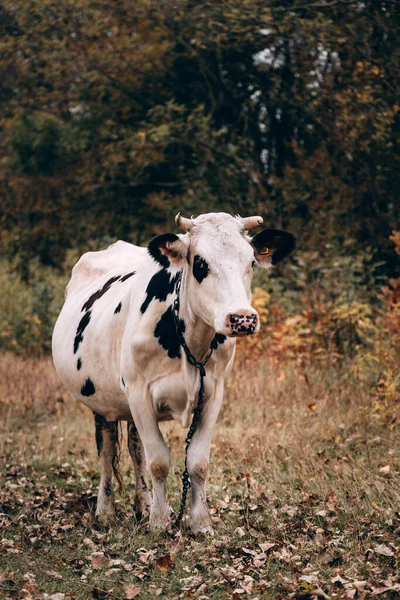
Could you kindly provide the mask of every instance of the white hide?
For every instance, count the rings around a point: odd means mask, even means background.
[[[175,419],[185,427],[189,426],[197,397],[199,379],[197,371],[189,365],[183,352],[181,359],[170,359],[153,333],[161,316],[173,302],[175,294],[171,293],[163,303],[154,298],[143,315],[140,309],[146,297],[146,289],[152,277],[162,267],[142,248],[120,241],[105,250],[84,254],[74,268],[67,289],[66,300],[53,332],[53,354],[55,367],[62,381],[74,396],[108,420],[134,420],[143,443],[147,466],[152,475],[153,493],[150,522],[156,526],[164,526],[169,508],[165,501],[164,473],[169,467],[169,454],[158,428],[157,420]],[[256,315],[250,303],[250,289],[254,252],[244,231],[241,219],[222,213],[211,213],[194,219],[191,231],[179,237],[190,251],[191,263],[183,262],[180,317],[186,322],[185,339],[191,351],[199,360],[203,359],[216,332],[230,335],[226,315],[246,310]],[[190,522],[194,530],[209,530],[210,522],[205,505],[205,473],[208,466],[211,437],[223,396],[224,381],[233,364],[235,339],[229,337],[214,352],[207,366],[206,399],[201,425],[191,445],[188,462],[191,475],[193,496]],[[113,276],[121,276],[134,270],[135,274],[124,282],[117,281],[92,305],[90,322],[85,329],[77,353],[73,352],[74,339],[83,314],[82,305]],[[200,283],[193,277],[193,255],[199,255],[207,261],[210,269],[208,276]],[[87,377],[94,383],[95,394],[82,397],[81,389]],[[120,313],[113,312],[120,302],[122,306]],[[78,357],[83,365],[77,370]]]

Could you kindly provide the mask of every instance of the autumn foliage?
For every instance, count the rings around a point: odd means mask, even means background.
[[[303,250],[318,251],[327,244],[336,244],[339,256],[354,255],[356,248],[373,248],[375,262],[384,262],[380,270],[391,276],[396,269],[388,236],[399,221],[399,57],[398,35],[399,3],[382,0],[371,2],[316,2],[269,0],[179,2],[144,0],[130,1],[46,0],[4,0],[0,9],[1,88],[0,95],[0,218],[3,225],[0,246],[27,280],[30,261],[39,256],[40,263],[61,268],[69,248],[98,247],[117,237],[142,244],[155,234],[173,227],[173,217],[179,210],[188,215],[221,209],[233,214],[262,214],[268,223],[295,231]]]

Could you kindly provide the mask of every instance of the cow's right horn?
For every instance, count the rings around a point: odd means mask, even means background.
[[[263,223],[263,218],[260,216],[252,216],[250,217],[242,218],[242,221],[243,225],[245,231],[250,230],[259,226]]]
[[[187,218],[182,217],[180,213],[178,213],[175,218],[175,222],[178,227],[183,230],[189,232],[193,228],[194,224],[192,220]]]

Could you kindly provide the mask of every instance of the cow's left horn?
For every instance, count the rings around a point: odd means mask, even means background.
[[[182,217],[180,213],[178,213],[175,218],[175,222],[178,227],[183,230],[189,232],[193,228],[194,224],[192,220],[187,218]]]
[[[252,216],[250,217],[242,218],[242,222],[243,224],[244,230],[250,230],[259,226],[263,224],[263,218],[260,216]]]

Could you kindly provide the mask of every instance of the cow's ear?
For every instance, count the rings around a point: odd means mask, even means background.
[[[294,235],[286,231],[275,229],[266,229],[254,237],[253,237],[251,242],[254,249],[256,262],[258,266],[265,269],[277,263],[290,254],[295,247],[296,243],[296,239]]]
[[[154,237],[148,245],[148,252],[159,264],[165,268],[174,267],[178,269],[182,268],[186,259],[187,253],[186,245],[181,236],[171,233],[167,233]]]

